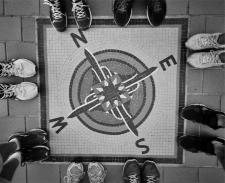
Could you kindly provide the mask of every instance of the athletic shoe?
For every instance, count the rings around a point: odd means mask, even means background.
[[[225,48],[225,44],[223,45],[222,45],[218,43],[218,40],[219,36],[223,33],[215,33],[211,34],[207,33],[203,33],[201,34],[197,34],[189,38],[187,42],[185,43],[186,47],[193,50],[197,50],[213,48]]]
[[[141,181],[141,171],[138,163],[137,160],[133,159],[132,160],[128,160],[124,165],[123,170],[123,177],[124,183],[131,183],[135,182],[136,183],[140,183]]]
[[[147,161],[144,162],[142,169],[142,177],[141,175],[143,182],[144,183],[159,183],[160,181],[160,173],[157,166],[155,162],[147,160]]]
[[[44,4],[50,6],[50,11],[49,9],[51,23],[56,30],[60,32],[62,32],[66,30],[67,26],[67,16],[65,8],[63,2],[63,0],[44,0]]]
[[[185,135],[180,137],[178,143],[179,141],[180,146],[181,146],[186,150],[195,153],[199,152],[203,152],[207,154],[214,155],[215,155],[214,147],[213,142],[218,142],[224,145],[225,145],[225,139],[219,138],[220,137],[205,136],[201,136],[203,137],[197,136]]]
[[[94,163],[89,163],[88,166],[88,171],[87,171],[90,183],[103,183],[106,176],[106,171],[102,164],[101,164],[97,162],[92,162]]]
[[[181,117],[188,120],[206,125],[214,129],[222,128],[222,126],[219,126],[218,123],[219,116],[221,116],[225,117],[225,113],[214,110],[205,106],[206,105],[198,104],[194,104],[187,106],[182,109],[181,112]]]
[[[114,20],[117,25],[122,26],[126,26],[129,22],[131,18],[132,14],[132,10],[133,0],[114,0],[113,7]]]
[[[36,84],[29,82],[23,82],[19,84],[0,84],[0,99],[7,99],[24,100],[29,100],[37,96],[38,92],[38,89]]]
[[[213,67],[217,67],[225,65],[225,62],[222,62],[221,57],[220,59],[220,54],[224,53],[225,55],[225,50],[221,50],[217,51],[203,52],[195,53],[191,55],[187,58],[187,62],[193,67],[202,69],[207,68]]]
[[[92,21],[92,16],[91,11],[87,3],[86,4],[86,0],[72,0],[72,6],[73,4],[72,10],[74,17],[76,23],[79,29],[85,30],[89,28],[90,28]]]
[[[5,63],[1,62],[0,65],[0,77],[18,76],[19,77],[26,78],[34,76],[36,73],[36,67],[34,63],[29,60],[25,59],[12,59],[9,63]]]
[[[33,129],[26,132],[18,132],[10,136],[8,142],[17,141],[19,146],[18,150],[19,149],[23,149],[30,148],[35,146],[42,145],[46,144],[48,142],[47,138],[47,134],[44,130],[40,129]]]
[[[28,149],[24,149],[20,151],[22,155],[21,163],[22,165],[26,162],[31,162],[42,161],[46,160],[49,156],[50,155],[50,151],[49,147],[42,145],[38,145],[40,146],[36,146]]]
[[[147,17],[150,24],[150,25],[154,26],[158,26],[162,23],[165,18],[167,9],[166,1],[164,0],[150,0],[148,1],[147,10]]]
[[[83,180],[84,174],[85,176],[83,164],[81,163],[72,163],[68,166],[67,170],[67,174],[64,178],[64,182],[67,183],[79,183],[82,178]]]

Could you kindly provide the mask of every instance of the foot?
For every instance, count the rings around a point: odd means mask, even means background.
[[[142,175],[143,183],[159,183],[160,181],[160,174],[157,166],[155,162],[147,160],[147,161],[144,162],[142,169]]]
[[[79,183],[80,181],[81,180],[82,180],[85,174],[84,172],[84,168],[82,163],[72,163],[68,166],[67,170],[67,174],[64,178],[64,182],[67,183]]]
[[[91,11],[86,1],[87,0],[72,0],[72,6],[73,4],[72,10],[74,17],[76,23],[79,29],[85,30],[89,28],[90,28],[92,21],[92,16]]]
[[[48,142],[47,138],[47,134],[44,130],[40,129],[33,129],[27,132],[18,132],[10,136],[8,141],[10,142],[12,141],[16,141],[19,147],[18,146],[17,150],[22,149],[30,148],[36,146],[46,144]]]
[[[50,14],[50,20],[53,26],[58,32],[62,32],[66,30],[67,26],[67,16],[65,8],[62,0],[44,0],[44,4],[49,6],[50,8],[49,12]]]
[[[209,34],[203,33],[201,34],[197,34],[189,38],[187,42],[185,44],[187,48],[194,50],[199,50],[203,49],[216,48],[216,49],[221,48],[225,48],[225,44],[219,44],[218,41],[219,36],[223,34],[219,33],[217,33]]]
[[[222,60],[220,57],[221,54],[225,54],[225,50],[219,50],[219,51],[201,52],[192,54],[192,55],[187,58],[187,62],[193,67],[202,69],[206,68],[215,67],[219,67],[225,65],[225,60]]]
[[[129,22],[132,15],[132,10],[133,0],[114,0],[113,7],[114,20],[117,25],[122,26],[126,26]]]
[[[225,117],[225,114],[221,112],[214,110],[205,106],[206,105],[198,104],[193,104],[183,108],[181,111],[181,117],[188,120],[206,125],[214,129],[222,128],[224,126],[220,124],[223,122],[225,123],[225,121],[220,121],[222,120],[222,116]]]
[[[36,67],[34,63],[29,60],[25,59],[16,59],[18,60],[12,59],[11,62],[7,63],[0,62],[0,71],[1,69],[0,77],[19,76],[17,77],[26,78],[31,77],[35,75],[36,73]]]
[[[201,136],[203,137],[197,136],[185,135],[181,137],[180,136],[179,141],[178,139],[179,143],[185,150],[195,153],[199,152],[203,152],[207,154],[214,155],[215,155],[215,151],[213,143],[216,141],[225,145],[225,139],[219,138],[220,137],[205,136]]]
[[[92,162],[94,163],[89,163],[88,166],[88,175],[90,183],[104,183],[104,180],[106,176],[106,171],[102,164],[101,164],[97,162]]]
[[[150,0],[148,1],[147,10],[147,17],[150,24],[150,25],[154,26],[158,26],[162,23],[165,18],[167,9],[166,1],[164,0]]]
[[[140,183],[141,181],[141,173],[139,165],[137,161],[138,160],[133,159],[131,160],[126,161],[126,162],[123,168],[123,177],[124,183]]]
[[[32,99],[38,95],[38,88],[36,84],[29,82],[23,82],[19,84],[0,84],[0,99],[7,99],[24,100],[28,100]]]
[[[40,146],[35,146],[28,149],[25,149],[21,150],[22,157],[21,162],[22,166],[25,162],[31,162],[42,161],[46,160],[49,156],[50,155],[50,151],[49,147],[42,145],[38,145]]]

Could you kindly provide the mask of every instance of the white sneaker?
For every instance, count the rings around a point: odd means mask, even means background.
[[[90,183],[104,183],[104,180],[106,176],[106,171],[102,164],[97,162],[92,162],[94,163],[89,163],[88,166],[88,175]]]
[[[203,52],[195,53],[193,54],[187,58],[187,62],[193,67],[203,69],[205,68],[216,67],[220,66],[225,65],[225,63],[222,62],[219,56],[221,53],[225,53],[225,50],[220,50],[222,51],[217,51]]]
[[[1,72],[0,75],[1,77],[16,76],[24,78],[26,78],[34,76],[36,73],[36,67],[34,63],[29,60],[25,59],[16,59],[18,60],[13,59],[11,62],[7,63],[0,63],[0,68]],[[1,68],[2,66],[2,70]]]
[[[79,183],[82,178],[83,180],[84,174],[85,176],[83,164],[81,163],[72,163],[68,166],[67,170],[67,174],[64,178],[64,182],[67,183]]]
[[[187,42],[185,43],[186,47],[193,50],[197,50],[213,48],[225,48],[225,44],[223,45],[222,45],[217,42],[219,37],[222,33],[215,33],[211,34],[204,33],[200,34],[197,34],[189,38]]]
[[[38,93],[38,88],[36,84],[29,82],[23,82],[19,84],[0,84],[0,99],[7,99],[24,100],[28,100],[34,98]]]

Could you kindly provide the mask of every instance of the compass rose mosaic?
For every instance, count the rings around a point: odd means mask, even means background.
[[[95,19],[93,28],[84,32],[80,30],[69,19],[69,29],[63,33],[56,32],[47,19],[37,19],[38,35],[38,50],[40,78],[41,127],[49,131],[51,155],[48,161],[90,161],[113,162],[124,162],[129,158],[135,158],[142,162],[149,158],[161,163],[182,163],[182,150],[177,146],[176,137],[183,134],[183,120],[178,117],[179,108],[184,106],[185,90],[185,55],[184,42],[187,36],[188,18],[172,18],[166,20],[163,26],[156,28],[149,27],[147,20],[141,19],[131,20],[130,26],[126,28],[117,28],[111,19]]]

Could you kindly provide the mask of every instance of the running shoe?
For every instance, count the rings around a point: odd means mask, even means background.
[[[219,36],[223,34],[221,33],[211,33],[213,34],[205,33],[200,33],[202,34],[197,34],[189,38],[187,42],[185,43],[186,47],[193,50],[197,50],[213,48],[217,49],[220,48],[225,48],[225,44],[219,44],[218,41]]]
[[[36,73],[36,68],[35,64],[31,61],[26,59],[12,59],[9,63],[5,63],[1,62],[0,65],[0,77],[19,76],[17,77],[26,78],[31,77],[35,75]]]
[[[114,20],[117,25],[122,26],[126,26],[129,22],[131,18],[132,14],[132,10],[133,0],[114,0],[113,7]]]
[[[36,84],[29,82],[23,82],[19,84],[0,84],[0,99],[7,99],[24,100],[28,100],[32,99],[38,95],[38,89]]]
[[[90,183],[104,183],[104,180],[106,176],[106,171],[102,164],[97,162],[91,162],[93,163],[89,163],[88,166],[88,175]]]
[[[217,50],[219,51],[202,52],[195,53],[191,55],[187,58],[187,63],[188,63],[193,67],[197,68],[202,69],[213,67],[219,67],[225,65],[225,60],[222,60],[221,54],[225,54],[225,50]]]
[[[164,0],[150,0],[148,1],[147,10],[147,17],[150,24],[150,25],[154,26],[158,26],[162,24],[163,20],[165,19],[167,8],[166,1]]]
[[[74,163],[74,162],[70,164],[67,169],[67,174],[64,178],[64,182],[67,183],[79,183],[80,181],[81,180],[82,180],[85,174],[83,164],[81,163]]]
[[[155,162],[147,160],[147,161],[144,162],[142,169],[142,177],[141,175],[143,182],[144,183],[159,183],[160,181],[160,173],[158,168]]]
[[[72,0],[72,10],[74,17],[76,23],[79,29],[83,30],[87,30],[86,29],[90,28],[92,21],[92,16],[91,11],[86,1],[87,0]]]
[[[65,9],[63,0],[44,0],[44,4],[49,6],[50,8],[49,10],[51,23],[55,29],[59,32],[62,32],[66,30],[67,26],[67,18],[66,9]]]
[[[123,169],[123,177],[124,183],[140,183],[141,181],[141,171],[138,163],[137,160],[133,159],[131,160],[129,160],[125,162]]]

